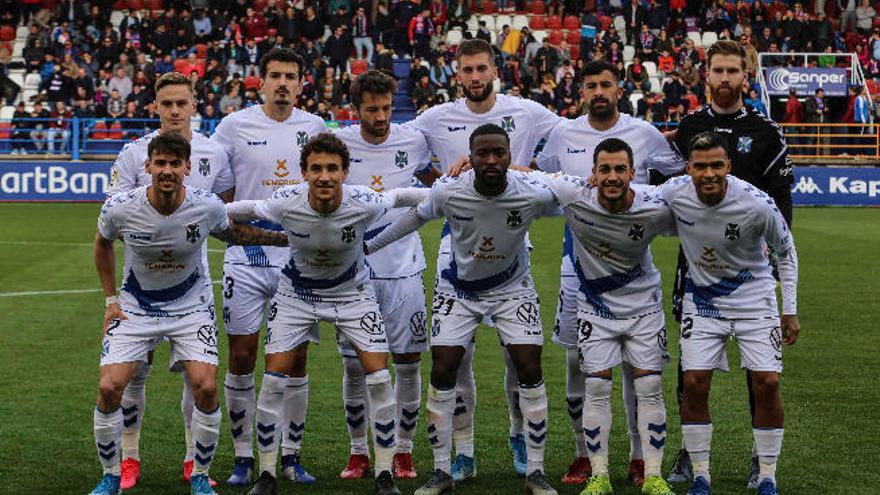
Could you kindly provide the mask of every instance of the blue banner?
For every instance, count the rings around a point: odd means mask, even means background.
[[[793,205],[830,206],[880,206],[880,168],[866,167],[861,168],[851,167],[795,167],[794,171],[795,181],[792,187]]]
[[[103,201],[110,182],[112,162],[63,162],[9,161],[0,163],[0,201],[8,202],[13,201]]]
[[[822,88],[827,96],[848,96],[848,81],[846,69],[840,68],[827,69],[794,67],[768,67],[766,71],[765,78],[768,95],[788,95],[791,89],[795,89],[800,96],[813,95],[816,89]]]

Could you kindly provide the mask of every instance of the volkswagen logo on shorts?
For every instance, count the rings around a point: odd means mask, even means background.
[[[384,332],[381,316],[376,312],[371,311],[363,315],[360,321],[361,328],[369,335],[380,335]]]
[[[217,343],[216,338],[217,331],[215,326],[211,325],[203,325],[198,329],[197,336],[200,341],[207,346],[212,347],[216,347]]]
[[[769,335],[770,342],[776,352],[781,352],[782,348],[781,327],[773,327]]]
[[[523,302],[516,311],[517,318],[523,323],[530,326],[535,326],[540,325],[540,313],[537,306],[533,303],[529,302]]]
[[[420,311],[415,313],[414,313],[410,319],[410,329],[413,336],[417,337],[421,337],[425,335],[427,331],[426,324],[426,313]]]

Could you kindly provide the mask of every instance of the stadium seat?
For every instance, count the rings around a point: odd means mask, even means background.
[[[124,10],[128,8],[126,2],[126,0],[116,0],[113,4],[112,8],[114,12],[115,11],[119,11]]]
[[[120,122],[114,122],[108,130],[107,137],[109,139],[123,139],[124,135],[121,124]]]
[[[195,45],[196,54],[198,59],[205,59],[206,57],[208,48],[206,44],[200,43]]]
[[[7,105],[0,108],[0,120],[5,121],[12,119],[16,109],[13,105]]]
[[[127,0],[126,3],[130,11],[131,10],[143,10],[144,6],[144,1],[142,0]]]
[[[13,47],[11,53],[12,57],[23,57],[23,50],[26,44],[25,40],[15,40],[13,43]]]
[[[6,42],[10,42],[16,39],[16,30],[14,26],[8,25],[2,25],[0,28],[0,41]]]
[[[24,88],[24,77],[22,74],[16,73],[11,73],[11,71],[8,75],[9,79],[19,86],[19,88]]]
[[[29,28],[26,26],[18,26],[17,30],[16,31],[16,39],[21,40],[26,40],[26,39],[29,34]]]
[[[476,31],[479,27],[478,21],[477,17],[472,15],[466,22],[466,27],[468,31]]]
[[[547,26],[550,30],[554,29],[558,30],[563,28],[562,19],[558,16],[554,15],[547,18]]]
[[[351,69],[351,76],[357,76],[364,73],[368,71],[368,64],[366,60],[351,59],[350,63]]]
[[[478,19],[479,22],[485,22],[487,27],[490,31],[494,31],[496,29],[496,25],[494,16],[490,15],[481,15]]]
[[[569,30],[566,35],[565,40],[571,45],[580,45],[581,36],[579,30]]]
[[[149,10],[158,11],[164,10],[163,0],[147,0],[147,7]]]
[[[580,30],[580,21],[577,16],[569,15],[564,18],[563,23],[563,28],[570,30]]]
[[[495,27],[497,32],[501,32],[505,24],[512,27],[513,21],[510,15],[498,15],[495,19]]]
[[[708,31],[702,34],[702,46],[707,47],[712,45],[718,41],[718,35],[713,31]]]
[[[512,29],[520,30],[524,27],[529,26],[529,20],[527,16],[523,15],[517,15],[512,18],[512,23],[511,25]]]
[[[651,61],[644,61],[643,64],[648,74],[648,76],[652,78],[657,77],[657,64]]]
[[[44,9],[51,11],[54,11],[57,6],[59,2],[58,0],[41,0],[40,2],[40,6]]]
[[[41,79],[39,74],[35,73],[28,73],[25,77],[23,89],[25,90],[30,89],[35,90],[39,87],[41,83]]]
[[[107,127],[104,121],[99,120],[95,122],[89,132],[89,139],[107,139]]]
[[[496,45],[497,41],[497,31],[493,31],[490,31],[490,42],[493,46]]]
[[[550,45],[558,45],[560,41],[564,40],[564,36],[562,30],[551,30],[549,35]],[[538,40],[541,41],[543,40]]]
[[[257,90],[260,86],[260,77],[252,75],[244,78],[243,83],[246,89],[252,89]]]
[[[112,26],[119,26],[121,22],[125,16],[121,10],[113,10],[110,15],[110,19],[109,21]]]
[[[252,5],[255,11],[260,13],[265,12],[268,6],[268,1],[266,0],[253,0]]]
[[[546,2],[542,0],[533,0],[530,5],[529,11],[535,15],[543,16],[546,12]]]
[[[531,30],[541,30],[546,28],[546,17],[538,15],[530,16],[529,26]]]
[[[572,45],[569,47],[569,51],[571,56],[572,61],[576,61],[576,60],[580,59],[580,46],[581,45],[577,44],[576,45]]]
[[[548,32],[543,30],[539,30],[537,31],[533,31],[532,34],[535,40],[539,41],[543,41],[544,38],[548,36]]]
[[[620,36],[624,35],[626,27],[626,20],[622,15],[618,15],[613,18],[613,23],[615,28]]]
[[[625,45],[623,48],[623,53],[624,61],[626,62],[630,62],[632,61],[635,54],[635,47],[631,45]]]
[[[480,13],[485,14],[493,14],[497,12],[497,5],[494,1],[490,0],[484,0],[480,6]]]
[[[702,45],[702,39],[701,35],[697,32],[687,32],[687,37],[692,40],[693,40],[696,46],[701,47]]]
[[[612,24],[613,20],[610,16],[605,15],[598,18],[600,24],[599,28],[600,31],[604,31],[608,29],[608,27]]]
[[[630,94],[629,99],[632,106],[634,112],[636,112],[638,108],[638,102],[643,98],[643,94],[639,91],[634,91],[634,92]]]
[[[662,86],[660,81],[659,78],[655,77],[651,77],[649,80],[651,87],[651,91],[654,92],[661,92],[662,90]]]
[[[447,32],[446,39],[446,43],[448,47],[456,46],[460,44],[463,38],[463,32],[459,29],[452,29]]]

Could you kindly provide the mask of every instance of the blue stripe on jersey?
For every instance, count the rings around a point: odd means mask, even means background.
[[[246,246],[241,246],[250,266],[258,267],[267,267],[271,266],[270,260],[262,247],[258,245],[250,245]],[[264,220],[248,222],[247,223],[255,227],[272,231],[282,231],[284,230],[282,226],[278,224]],[[226,247],[232,247],[233,245],[228,243]]]
[[[195,271],[182,282],[174,286],[163,289],[151,290],[144,290],[131,269],[121,290],[125,291],[132,295],[137,301],[140,308],[146,311],[148,316],[170,316],[167,312],[156,307],[156,303],[165,303],[176,300],[183,296],[199,281],[200,277],[198,270]]]
[[[579,289],[584,295],[587,301],[601,318],[612,319],[616,317],[614,314],[601,298],[601,294],[615,290],[623,287],[646,274],[640,264],[628,271],[594,279],[587,279],[574,255],[569,255],[574,266],[574,269],[579,281]]]
[[[448,221],[445,220],[441,231],[441,238],[445,237],[451,234],[451,228],[448,222]]]
[[[712,302],[715,298],[729,295],[745,283],[754,279],[754,276],[747,270],[741,270],[734,278],[722,278],[717,282],[705,287],[699,286],[694,283],[690,277],[686,278],[685,293],[692,293],[692,298],[699,316],[717,318],[721,317],[720,311],[716,308]]]
[[[357,262],[353,263],[349,268],[340,275],[331,279],[314,279],[302,276],[292,258],[281,272],[290,279],[294,289],[303,289],[307,291],[329,289],[337,286],[354,278],[357,273]]]
[[[567,256],[573,256],[573,238],[567,221],[564,228],[563,251],[563,258]]]
[[[260,220],[258,221],[253,221],[248,223],[258,228],[274,231],[279,231],[279,232],[284,230],[282,226],[278,224],[264,220]]]
[[[380,233],[386,229],[390,224],[390,223],[383,226],[370,230],[366,231],[364,234],[364,241],[368,241],[375,237]]]
[[[449,267],[441,271],[442,278],[450,282],[453,287],[458,291],[466,295],[481,291],[489,290],[499,286],[511,280],[519,267],[519,257],[517,256],[508,268],[491,276],[474,280],[463,280],[458,278],[458,268],[453,256]]]

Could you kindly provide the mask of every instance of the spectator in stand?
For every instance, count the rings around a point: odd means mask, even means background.
[[[814,51],[824,51],[826,47],[830,46],[834,31],[831,22],[826,17],[824,12],[819,12],[813,22],[813,41]]]
[[[630,93],[636,89],[639,89],[644,92],[650,91],[652,89],[647,69],[643,65],[639,56],[634,56],[631,64],[626,70],[626,78],[624,82],[624,87],[627,93]]]
[[[858,132],[862,135],[869,135],[875,132],[870,125],[870,102],[867,96],[866,91],[864,86],[858,86],[856,89],[856,94],[853,104],[853,112],[854,122],[860,126]],[[876,150],[870,148],[856,151],[861,154],[876,154]],[[860,142],[857,144],[865,144],[868,140],[857,138]]]
[[[538,96],[537,100],[544,106],[555,105],[556,95],[556,90],[557,86],[553,78],[553,74],[549,72],[545,72],[542,77],[538,92]]]
[[[373,66],[373,54],[374,50],[373,41],[371,35],[371,25],[366,14],[365,8],[361,6],[357,8],[356,12],[351,22],[353,42],[356,58],[359,60],[363,59],[362,53],[366,52],[365,57],[369,66]]]
[[[448,29],[452,29],[454,27],[459,27],[464,30],[467,26],[466,22],[470,19],[471,13],[468,4],[465,0],[453,0],[453,1],[447,11],[449,22]]]
[[[701,62],[700,54],[696,48],[693,40],[689,38],[685,41],[684,47],[679,51],[678,58],[678,65],[684,65],[685,61],[688,60],[692,63],[694,67],[698,67]]]
[[[120,67],[116,69],[115,74],[109,81],[108,86],[108,90],[112,93],[114,90],[118,92],[120,98],[124,100],[132,91],[132,80],[125,73],[124,69]]]
[[[214,129],[219,122],[218,113],[213,106],[206,106],[201,114],[202,118],[198,131],[205,135],[211,135]]]
[[[749,98],[744,99],[744,103],[754,108],[759,112],[764,115],[769,117],[766,107],[763,102],[758,95],[758,91],[754,88],[749,88]]]
[[[555,47],[551,46],[548,37],[543,39],[542,47],[537,52],[533,60],[533,65],[539,77],[543,79],[545,74],[550,74],[551,80],[552,80],[556,67],[559,62],[559,54]]]
[[[45,91],[48,100],[54,102],[60,101],[66,104],[70,99],[72,95],[72,81],[67,75],[63,73],[61,65],[55,65],[53,74],[40,88],[41,91]]]
[[[616,65],[623,62],[625,59],[622,51],[618,42],[614,40],[611,45],[604,57],[609,63]]]
[[[233,85],[220,100],[220,107],[224,109],[223,116],[227,115],[232,112],[227,111],[230,107],[234,111],[240,109],[242,105],[242,98],[239,92],[239,87]]]
[[[328,38],[324,46],[324,55],[326,55],[329,61],[329,66],[335,69],[340,73],[346,71],[349,54],[351,53],[352,47],[350,42],[342,26],[338,26],[334,31],[333,35]]]
[[[431,37],[435,34],[435,29],[432,21],[430,17],[430,11],[426,9],[410,19],[408,27],[408,35],[409,43],[413,49],[413,55],[423,58],[430,58],[430,49]]]
[[[314,113],[321,118],[326,121],[333,121],[333,115],[329,110],[326,103],[323,101],[317,102],[317,107]]]
[[[528,88],[532,86],[531,82],[531,78],[520,63],[519,57],[513,55],[508,58],[506,65],[501,70],[500,77],[503,91],[511,91],[515,88],[520,92],[524,87]]]
[[[442,27],[446,25],[447,15],[447,0],[431,0],[429,8],[432,22],[436,26]]]
[[[856,10],[857,23],[856,23],[859,33],[866,36],[871,32],[874,19],[876,16],[875,8],[871,4],[870,0],[861,0],[861,4]]]
[[[30,115],[26,110],[24,102],[19,102],[13,115],[11,123],[12,133],[12,154],[26,154],[31,147],[29,142],[30,136],[28,130],[31,126],[29,121]]]
[[[669,38],[667,29],[663,28],[664,29],[660,29],[659,33],[654,45],[654,51],[659,54],[665,49],[671,56],[675,51],[675,46],[673,40]]]
[[[421,10],[420,4],[420,0],[404,0],[397,3],[393,34],[393,48],[397,54],[409,53],[410,51],[412,36],[409,35],[409,29],[412,19],[416,17]]]
[[[143,135],[146,127],[146,123],[143,119],[144,116],[141,110],[137,108],[137,103],[133,101],[128,101],[125,106],[125,111],[122,115],[122,119],[121,126],[124,132],[125,139],[131,140],[136,139]]]
[[[49,125],[49,129],[47,133],[48,141],[48,154],[54,154],[56,150],[56,145],[59,153],[65,153],[70,135],[70,120],[74,115],[69,111],[63,101],[56,101],[55,106],[50,115],[52,120]]]
[[[566,74],[571,74],[569,75],[576,76],[576,71],[572,65],[570,60],[564,60],[562,64],[557,68],[555,75],[555,81],[558,85],[562,82]]]
[[[410,91],[410,95],[413,105],[417,109],[427,106],[431,106],[436,95],[436,90],[430,83],[428,76],[422,75]]]
[[[789,96],[786,102],[784,121],[787,124],[799,124],[804,122],[804,106],[799,100],[796,89],[791,89],[789,92]],[[795,125],[787,128],[790,133],[796,134],[800,134],[802,130],[801,127]],[[790,144],[795,145],[804,141],[800,138],[791,137],[787,139]]]
[[[305,39],[310,40],[315,43],[323,37],[324,33],[324,27],[318,18],[314,7],[310,5],[306,7],[304,17],[300,25],[299,31]]]
[[[669,76],[674,73],[675,69],[675,60],[668,50],[664,49],[660,52],[660,56],[658,58],[658,75],[662,78]]]
[[[644,21],[644,9],[639,0],[630,0],[623,8],[623,15],[625,19],[626,27],[626,43],[630,45],[634,44],[635,39]]]
[[[35,120],[31,121],[29,127],[32,129],[29,135],[36,153],[40,153],[45,149],[47,136],[44,130],[49,123],[48,121],[51,117],[50,112],[42,106],[42,102],[38,101],[34,104],[33,110],[30,114],[30,118]]]
[[[259,76],[259,61],[262,55],[262,51],[253,38],[247,40],[243,49],[242,50],[242,60],[246,73],[250,74],[252,73]],[[200,72],[200,76],[203,76],[202,72]]]
[[[579,96],[580,86],[575,82],[573,72],[566,72],[557,86],[555,90],[555,101],[557,107],[566,109],[573,105],[576,107],[579,100]]]
[[[337,106],[340,104],[342,96],[341,84],[336,80],[333,66],[327,66],[324,70],[324,75],[318,80],[316,85],[319,97],[317,101],[326,102],[330,106]]]
[[[113,121],[121,117],[125,110],[125,100],[121,97],[118,89],[112,89],[109,98],[106,103],[106,114],[110,119],[108,122],[108,128],[112,123]]]
[[[436,89],[449,89],[451,86],[451,82],[454,77],[454,74],[450,66],[446,65],[445,55],[438,55],[435,62],[431,67],[429,71],[430,82]]]

